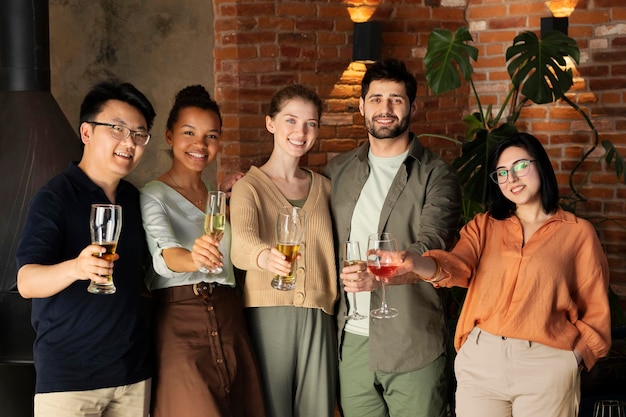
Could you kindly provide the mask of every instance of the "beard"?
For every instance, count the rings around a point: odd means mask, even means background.
[[[383,126],[375,127],[375,124],[373,118],[365,119],[365,125],[366,129],[371,136],[378,139],[389,139],[398,137],[409,129],[410,122],[410,118],[407,116],[395,123],[389,126]],[[396,117],[394,116],[384,115],[384,117]]]

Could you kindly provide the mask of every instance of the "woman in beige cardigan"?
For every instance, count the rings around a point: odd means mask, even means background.
[[[299,167],[299,159],[309,151],[317,139],[322,108],[321,100],[314,92],[300,85],[293,85],[280,90],[272,98],[265,126],[274,137],[274,148],[268,161],[259,168],[253,166],[233,188],[231,200],[232,248],[231,254],[234,265],[246,271],[244,290],[244,302],[253,345],[256,350],[263,382],[268,415],[278,417],[315,416],[332,416],[335,403],[336,373],[336,339],[334,327],[333,309],[337,296],[336,271],[329,204],[330,180],[314,172]],[[269,284],[275,274],[286,275],[292,266],[276,248],[275,226],[278,209],[284,206],[299,206],[306,212],[306,232],[295,272],[296,288],[291,291],[278,291]]]

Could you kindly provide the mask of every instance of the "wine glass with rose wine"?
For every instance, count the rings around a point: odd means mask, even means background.
[[[226,205],[226,193],[219,191],[212,191],[208,193],[205,217],[204,226],[204,230],[207,235],[219,240],[222,238],[225,229]],[[206,266],[202,266],[198,271],[205,273],[217,274],[222,272],[222,268],[218,266],[214,268],[210,268]]]
[[[390,233],[376,233],[369,236],[368,240],[367,261],[368,268],[376,277],[380,278],[382,291],[382,300],[380,308],[370,311],[373,318],[394,318],[399,314],[398,310],[388,307],[385,295],[385,283],[389,281],[395,274],[398,268],[398,248],[397,241],[394,235]]]

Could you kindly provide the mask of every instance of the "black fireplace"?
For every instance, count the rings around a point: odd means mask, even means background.
[[[81,147],[77,135],[51,94],[49,47],[48,0],[0,0],[0,171],[4,178],[0,183],[0,246],[2,263],[0,263],[0,408],[2,417],[23,417],[32,416],[32,400],[34,389],[34,372],[32,352],[34,332],[30,323],[31,302],[22,298],[16,290],[16,273],[15,254],[29,201],[37,190],[50,178],[64,169],[71,161],[80,159]]]

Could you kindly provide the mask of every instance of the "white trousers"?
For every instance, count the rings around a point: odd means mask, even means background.
[[[455,360],[455,373],[457,380],[456,403],[456,417],[577,417],[580,400],[580,374],[577,360],[573,351],[558,349],[525,340],[508,338],[490,334],[476,327],[471,331],[467,340],[462,346]]]

